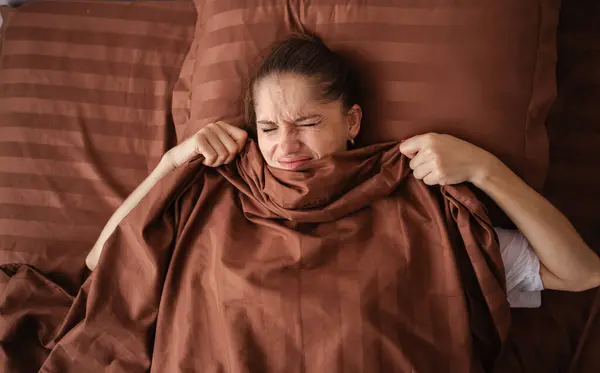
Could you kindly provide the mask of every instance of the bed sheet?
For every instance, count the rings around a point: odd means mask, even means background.
[[[550,145],[550,167],[543,194],[570,219],[589,245],[600,254],[600,168],[600,72],[600,3],[594,0],[570,0],[563,2],[558,32],[558,57],[557,74],[558,96],[547,122]],[[583,293],[543,292],[543,308],[533,310],[513,310],[513,321],[506,350],[497,371],[502,373],[525,372],[554,372],[585,373],[600,372],[600,290],[594,289]]]
[[[11,31],[6,34],[0,72],[0,266],[0,289],[16,271],[10,263],[23,263],[31,266],[27,273],[40,273],[65,291],[60,310],[64,313],[85,276],[83,259],[110,213],[147,173],[166,149],[176,143],[176,130],[170,118],[171,94],[194,33],[195,11],[191,2],[153,2],[149,3],[45,1],[19,8],[19,15],[11,21]],[[600,253],[600,199],[597,192],[600,188],[600,57],[600,6],[593,0],[564,1],[559,30],[558,98],[547,124],[551,148],[551,164],[544,194],[568,216],[594,249]],[[541,309],[513,310],[513,323],[505,349],[495,373],[546,372],[592,373],[600,371],[600,316],[600,294],[596,289],[584,293],[574,294],[545,291]],[[31,353],[43,359],[48,350],[44,347]]]
[[[84,259],[110,214],[156,165],[164,152],[176,143],[174,126],[171,116],[172,92],[193,37],[196,15],[193,3],[186,1],[146,2],[85,1],[52,1],[32,2],[17,8],[5,29],[0,67],[0,263],[27,263],[52,276],[72,293],[76,292],[85,273]]]

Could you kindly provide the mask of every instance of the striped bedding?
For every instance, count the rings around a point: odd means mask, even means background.
[[[7,25],[9,21],[12,16],[16,11],[16,9],[7,7],[5,6],[0,6],[0,57],[2,53],[2,46],[6,27],[2,27],[2,25]]]
[[[195,0],[199,13],[196,41],[199,49],[192,85],[191,118],[188,135],[214,120],[228,120],[241,125],[243,108],[240,104],[248,77],[274,41],[284,38],[292,32],[306,29],[320,35],[329,46],[348,55],[363,78],[365,97],[363,104],[364,123],[357,139],[359,145],[404,139],[414,135],[433,131],[453,134],[492,151],[532,185],[541,188],[547,171],[548,147],[544,122],[555,94],[556,29],[560,0],[376,0],[363,1],[333,0],[316,1],[242,0]]]
[[[172,92],[193,37],[196,13],[192,3],[185,1],[160,2],[60,1],[53,0],[25,5],[14,15],[5,33],[0,73],[0,264],[16,262],[29,263],[48,273],[59,273],[63,285],[75,292],[80,283],[85,256],[111,213],[156,164],[164,151],[176,142],[175,128],[170,115]]]
[[[212,98],[225,95],[231,87],[222,84],[228,77],[236,78],[235,85],[244,83],[235,75],[247,73],[248,65],[227,63],[203,65],[198,43],[193,42],[196,14],[193,3],[186,1],[154,2],[73,1],[48,0],[21,7],[14,17],[7,17],[8,9],[0,8],[9,27],[0,28],[0,228],[0,267],[10,270],[10,263],[29,263],[74,295],[84,276],[84,257],[111,212],[150,170],[165,150],[214,116],[214,106],[192,106],[192,87],[196,102],[214,104]],[[559,97],[548,122],[551,155],[545,194],[571,218],[597,251],[600,247],[598,232],[598,148],[598,89],[600,85],[596,52],[600,38],[600,9],[594,0],[573,0],[563,3],[559,33]],[[600,293],[592,291],[584,294],[545,293],[543,309],[514,311],[509,340],[495,373],[566,371],[586,373],[598,372]],[[397,69],[398,87],[411,89],[419,71]],[[407,27],[405,37],[417,40],[426,36],[423,29]],[[313,23],[344,19],[339,5],[327,16]],[[238,107],[222,103],[230,118],[240,120]],[[274,39],[274,35],[258,27],[251,32]],[[47,351],[42,349],[32,353],[42,362]],[[249,41],[253,52],[268,44],[265,39],[260,46]],[[320,3],[325,7],[340,2],[328,0]],[[5,283],[0,270],[0,295]],[[199,121],[187,126],[191,114]],[[216,42],[228,36],[216,32]],[[354,29],[342,27],[329,32],[344,30],[351,33]],[[194,73],[199,71],[201,79],[194,81]],[[7,361],[5,356],[0,356],[0,364]],[[29,371],[12,367],[15,372]],[[443,41],[444,33],[435,34]],[[205,2],[197,1],[200,10]],[[370,39],[362,42],[369,47]]]

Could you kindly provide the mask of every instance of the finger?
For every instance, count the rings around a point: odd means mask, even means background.
[[[204,159],[202,163],[207,166],[211,166],[216,161],[217,157],[217,153],[210,144],[205,136],[197,136],[196,144],[198,153],[203,155]]]
[[[204,134],[207,141],[216,153],[216,157],[210,166],[215,167],[222,165],[229,155],[228,151],[223,144],[216,133],[215,134],[214,128],[210,128],[210,130],[205,131]]]
[[[430,185],[430,186],[439,184],[439,178],[435,172],[432,172],[423,178],[423,182],[428,185]]]
[[[227,134],[231,136],[236,143],[238,147],[238,151],[242,150],[244,145],[247,141],[248,135],[246,131],[242,129],[225,122],[220,121],[216,123],[227,133]]]
[[[420,180],[425,178],[428,174],[430,174],[433,170],[432,164],[430,162],[426,162],[418,167],[413,171],[413,174],[415,178]]]
[[[427,145],[428,139],[428,134],[424,135],[418,135],[410,138],[406,140],[401,143],[399,149],[401,153],[408,157],[412,159],[417,153]]]
[[[221,126],[217,125],[212,128],[224,147],[226,148],[228,155],[224,162],[225,163],[230,163],[235,157],[239,151],[238,145],[235,141]]]
[[[430,161],[435,157],[432,153],[427,151],[427,149],[423,149],[423,150],[418,152],[415,157],[413,157],[409,164],[409,167],[414,170],[418,167],[426,162]]]

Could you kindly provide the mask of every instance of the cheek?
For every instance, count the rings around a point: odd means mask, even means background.
[[[265,135],[260,135],[260,133],[257,137],[258,146],[261,153],[266,160],[269,160],[273,155],[273,154],[276,144],[273,140],[273,138]]]
[[[335,152],[341,151],[346,149],[346,141],[343,134],[335,128],[331,128],[327,128],[319,131],[308,131],[302,135],[302,139],[303,143],[314,152],[323,157]]]
[[[337,121],[329,125],[326,130],[323,136],[327,141],[328,143],[337,145],[342,144],[346,144],[348,134],[346,128],[342,122],[337,122]]]

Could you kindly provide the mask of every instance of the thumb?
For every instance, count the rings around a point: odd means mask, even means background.
[[[248,135],[246,131],[242,129],[224,122],[220,121],[218,123],[221,128],[235,141],[238,146],[240,152],[246,142],[248,137]]]
[[[412,159],[424,146],[423,139],[423,135],[417,135],[402,141],[399,147],[400,152],[406,156]]]

